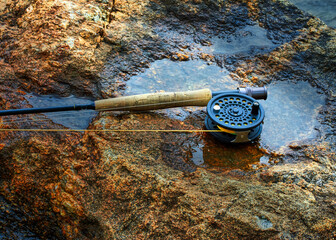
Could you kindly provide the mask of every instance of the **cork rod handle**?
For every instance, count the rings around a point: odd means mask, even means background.
[[[142,111],[160,109],[177,107],[190,106],[206,106],[212,97],[211,89],[202,89],[200,90],[181,92],[166,92],[154,93],[138,95],[121,97],[108,99],[99,100],[95,101],[95,109],[98,110],[130,111]]]

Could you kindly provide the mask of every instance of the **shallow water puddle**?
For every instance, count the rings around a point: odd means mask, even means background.
[[[201,60],[177,62],[166,59],[153,62],[150,67],[140,74],[131,78],[127,83],[125,94],[130,95],[148,93],[162,91],[170,92],[177,91],[181,91],[196,90],[204,88],[209,88],[216,91],[221,90],[237,89],[237,83],[229,76],[229,72],[225,69],[221,68],[216,65],[211,65]]]
[[[250,54],[263,52],[267,52],[271,51],[279,45],[273,43],[267,36],[267,30],[257,25],[252,25],[250,26],[246,26],[242,29],[238,30],[233,34],[223,38],[214,37],[211,39],[212,45],[208,47],[202,47],[203,51],[212,53],[213,54],[222,54],[226,55],[243,54]]]
[[[235,89],[239,86],[229,75],[229,73],[226,69],[218,67],[217,65],[210,65],[204,61],[198,60],[193,61],[177,62],[166,59],[153,62],[150,67],[140,74],[131,78],[127,83],[125,91],[125,95],[131,95],[149,93],[164,91],[166,92],[183,91],[196,90],[205,88],[209,88],[214,91],[223,90],[230,90]],[[192,111],[203,108],[191,107],[188,108],[177,108],[164,110],[160,110],[169,116],[183,121]]]
[[[68,111],[64,112],[42,113],[44,115],[55,123],[60,124],[68,128],[73,129],[86,129],[89,125],[94,117],[98,114],[93,110],[82,110],[80,111]],[[38,96],[32,94],[28,94],[24,96],[26,99],[32,106],[37,108],[42,107],[65,106],[70,106],[76,104],[88,104],[92,102],[91,100],[83,98],[78,98],[74,96],[64,97],[59,97],[51,95]]]
[[[259,53],[264,53],[269,52],[279,46],[279,44],[275,44],[268,38],[267,34],[268,34],[267,30],[261,27],[256,23],[253,25],[248,25],[240,29],[229,35],[222,37],[212,37],[206,41],[207,45],[203,45],[199,43],[195,43],[193,40],[193,32],[190,32],[190,34],[186,34],[183,32],[179,32],[173,29],[169,29],[165,26],[159,26],[155,29],[156,34],[170,42],[178,44],[182,44],[190,47],[183,49],[183,52],[195,54],[201,53],[225,55],[229,56],[238,54],[245,55],[251,55]],[[210,45],[208,47],[209,41]]]
[[[319,135],[317,129],[319,125],[317,118],[319,110],[325,103],[325,96],[321,94],[307,82],[292,83],[288,82],[277,82],[268,86],[268,100],[260,101],[265,109],[266,115],[261,136],[257,142],[237,145],[222,144],[208,134],[204,134],[200,137],[194,138],[189,137],[180,140],[190,153],[184,160],[198,166],[210,169],[225,170],[235,169],[248,170],[257,163],[264,164],[269,164],[270,156],[265,154],[266,149],[270,152],[276,152],[294,141],[313,139]],[[181,91],[198,89],[207,87],[213,90],[235,89],[237,85],[235,81],[230,78],[228,71],[213,65],[209,65],[202,61],[175,62],[168,60],[161,60],[152,64],[152,66],[143,73],[130,79],[124,94],[130,95],[161,91]],[[88,110],[84,111],[72,111],[60,113],[45,113],[44,115],[54,122],[73,129],[85,129],[96,115],[95,111]],[[71,96],[64,98],[52,96],[39,96],[28,94],[25,99],[34,107],[46,107],[79,104],[89,104],[91,100]],[[162,110],[171,117],[179,119],[178,113],[182,113],[184,108]],[[167,159],[173,159],[178,150],[167,155]],[[190,111],[185,111],[184,118],[191,116]],[[195,118],[191,123],[199,124],[200,119]],[[173,137],[171,141],[175,141],[177,137]],[[168,149],[169,142],[164,149]]]
[[[259,162],[262,164],[268,164],[268,157],[264,156],[264,153],[259,149],[257,145],[253,143],[249,143],[237,145],[233,145],[220,143],[215,139],[209,136],[209,138],[205,139],[203,142],[192,149],[192,157],[188,160],[191,160],[195,165],[213,170],[227,170],[236,169],[247,170],[254,166],[252,165]]]
[[[153,62],[151,67],[141,74],[133,77],[127,82],[125,93],[127,95],[140,94],[161,91],[181,91],[194,90],[204,88],[209,88],[214,91],[223,90],[232,90],[237,88],[238,84],[229,75],[228,71],[215,65],[209,65],[203,61],[174,62],[166,59]],[[215,169],[248,169],[252,164],[260,161],[264,164],[268,164],[268,158],[260,149],[257,144],[246,144],[233,146],[231,145],[224,145],[215,140],[212,136],[206,134],[200,139],[193,139],[188,137],[179,144],[184,145],[185,151],[190,152],[186,160],[198,166]],[[180,163],[183,154],[178,150],[171,150],[169,146],[172,146],[170,142],[176,140],[176,135],[173,139],[165,140],[166,146],[162,148],[168,150],[164,153],[168,162],[178,158],[179,163],[171,163],[172,166],[181,165],[181,170],[189,169]],[[184,111],[182,107],[172,109],[162,110],[167,116],[183,120],[189,115],[191,111]],[[177,158],[176,154],[182,154]],[[206,109],[202,107],[197,109]]]
[[[248,169],[256,163],[265,164],[269,164],[270,156],[265,154],[266,150],[270,152],[274,152],[279,151],[281,147],[285,147],[292,142],[309,139],[313,139],[317,137],[317,132],[314,128],[318,126],[317,118],[319,109],[325,103],[325,97],[317,92],[309,83],[303,82],[296,83],[286,82],[278,82],[268,86],[268,100],[259,102],[264,106],[266,114],[262,134],[259,140],[255,143],[236,145],[226,145],[219,143],[212,137],[208,133],[198,140],[187,138],[187,143],[190,153],[186,160],[198,166],[209,168],[240,169]],[[209,65],[203,61],[174,62],[166,59],[152,63],[151,67],[141,74],[130,79],[127,83],[125,94],[130,95],[161,91],[182,91],[209,88],[215,90],[235,89],[238,85],[235,81],[231,79],[227,70],[214,65]],[[168,116],[182,120],[189,116],[192,111],[185,111],[183,107],[173,109],[163,110]],[[176,151],[166,158],[173,159]]]
[[[315,128],[319,127],[319,123],[317,120],[318,113],[320,109],[325,103],[325,96],[318,93],[316,89],[306,82],[290,83],[292,82],[278,82],[268,86],[268,99],[262,103],[264,107],[266,116],[264,122],[263,131],[260,138],[260,143],[265,147],[272,151],[276,151],[294,141],[298,141],[317,138],[318,132]]]
[[[253,143],[237,145],[227,145],[216,142],[208,138],[203,139],[203,142],[194,147],[192,151],[192,156],[190,159],[195,164],[202,167],[211,168],[220,168],[229,169],[236,168],[244,170],[248,169],[256,163],[267,165],[269,164],[270,156],[264,154],[264,148],[271,152],[278,152],[281,148],[286,147],[293,141],[311,140],[318,137],[318,132],[316,129],[319,125],[317,119],[319,110],[325,103],[325,96],[318,93],[316,89],[306,82],[290,83],[292,82],[278,82],[268,86],[268,99],[265,101],[260,101],[264,108],[266,113],[262,133],[258,143]]]
[[[336,19],[335,15],[336,9],[336,1],[334,0],[290,0],[290,2],[291,2],[299,8],[310,13],[311,14],[318,17],[322,20],[328,25],[335,28],[336,26]]]

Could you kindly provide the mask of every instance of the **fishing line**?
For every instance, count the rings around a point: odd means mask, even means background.
[[[193,130],[181,129],[170,129],[172,130],[166,129],[168,130],[162,129],[16,129],[10,128],[12,129],[0,129],[0,132],[11,132],[9,131],[16,132],[152,132],[173,133],[196,133],[217,132],[223,132],[220,130],[205,130],[197,129]]]

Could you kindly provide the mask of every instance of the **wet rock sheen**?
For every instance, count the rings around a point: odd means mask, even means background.
[[[192,107],[137,113],[102,112],[94,116],[78,115],[70,121],[60,116],[36,115],[5,117],[0,118],[0,216],[0,239],[333,239],[336,233],[336,176],[335,172],[336,128],[336,73],[335,52],[336,32],[317,18],[301,10],[286,0],[263,1],[255,0],[204,1],[192,0],[126,0],[107,1],[41,0],[0,0],[0,109],[7,109],[87,99],[99,99],[147,92],[196,89],[210,86],[213,90],[233,89],[239,86],[269,86],[270,101],[260,102],[266,107],[265,129],[260,139],[249,144],[234,146],[220,144],[207,133],[127,132],[84,131],[80,132],[16,132],[3,129],[42,128],[52,129],[85,128],[90,130],[113,129],[167,130],[204,129],[205,108]],[[286,106],[281,99],[291,103]]]

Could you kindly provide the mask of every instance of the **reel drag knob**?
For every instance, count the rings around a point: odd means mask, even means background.
[[[262,129],[262,123],[265,115],[264,110],[260,104],[253,97],[238,93],[223,93],[212,98],[207,105],[207,115],[205,121],[206,128],[209,130],[219,130],[222,132],[211,132],[212,135],[224,143],[239,143],[248,142],[253,140],[260,136]]]

